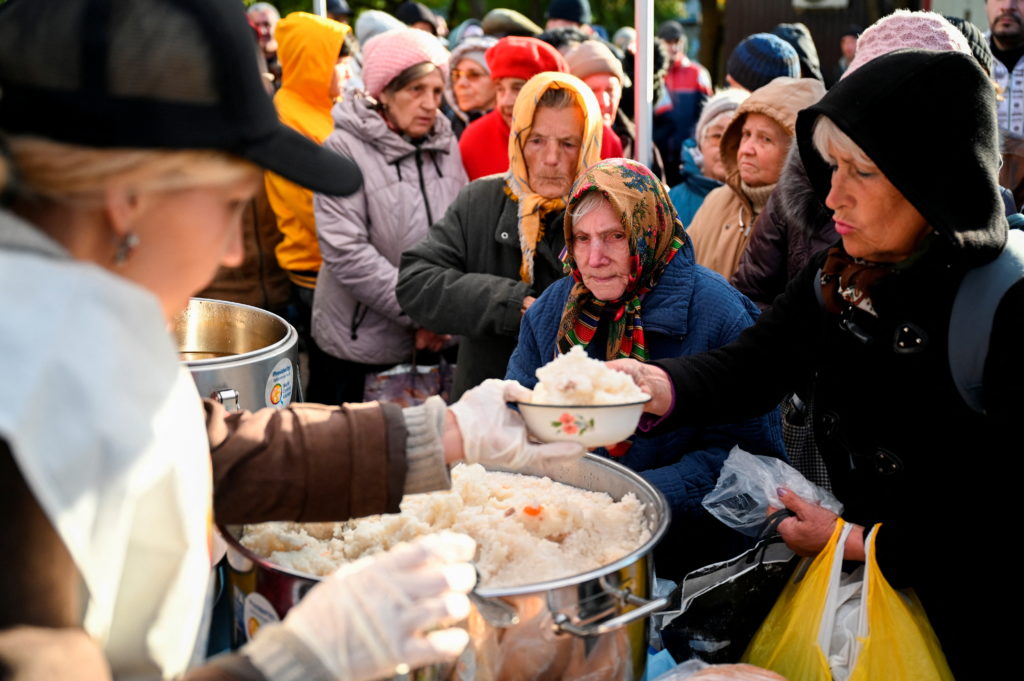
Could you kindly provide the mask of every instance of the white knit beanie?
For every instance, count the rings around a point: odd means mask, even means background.
[[[739,88],[725,88],[716,93],[706,101],[696,125],[694,138],[699,145],[702,140],[703,133],[706,127],[720,115],[724,113],[735,111],[743,101],[749,97],[749,92]]]

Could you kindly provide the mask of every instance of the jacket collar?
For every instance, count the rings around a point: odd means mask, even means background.
[[[332,112],[337,127],[373,145],[382,155],[388,164],[395,163],[415,153],[417,146],[395,131],[391,130],[382,116],[372,108],[373,100],[361,94],[353,93],[353,95],[336,104]],[[432,129],[418,147],[422,151],[431,151],[437,153],[449,153],[453,142],[453,135],[449,120],[438,110]]]
[[[15,214],[4,210],[0,210],[0,250],[19,251],[41,255],[63,260],[70,260],[70,254],[63,246],[38,229]]]

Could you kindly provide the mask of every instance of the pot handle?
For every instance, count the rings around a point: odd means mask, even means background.
[[[593,624],[583,625],[573,623],[570,617],[563,613],[556,613],[553,617],[553,622],[556,633],[568,633],[580,637],[586,637],[599,636],[619,629],[663,609],[669,605],[670,597],[663,597],[651,600],[647,600],[633,594],[627,589],[614,590],[614,594],[627,603],[638,606],[634,609],[611,619]]]
[[[240,395],[238,391],[232,388],[214,391],[211,395],[211,398],[223,404],[228,411],[239,411],[240,407],[239,403]]]

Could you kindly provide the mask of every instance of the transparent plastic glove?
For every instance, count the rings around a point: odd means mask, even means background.
[[[463,452],[466,461],[470,463],[493,464],[516,469],[553,460],[581,458],[586,451],[580,444],[567,442],[535,444],[527,442],[527,431],[519,413],[507,407],[506,402],[528,400],[531,393],[517,382],[489,379],[478,386],[464,393],[460,400],[448,408],[455,415],[463,441]]]
[[[457,657],[469,642],[468,632],[460,628],[439,629],[438,626],[464,619],[471,609],[466,595],[475,585],[476,573],[469,561],[475,556],[476,544],[469,536],[445,532],[401,544],[389,551],[362,559],[341,568],[314,588],[289,613],[282,624],[304,642],[335,677],[349,681],[363,681],[393,676],[400,665],[416,668]]]

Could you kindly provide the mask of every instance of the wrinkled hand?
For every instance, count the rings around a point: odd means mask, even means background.
[[[467,631],[458,628],[440,629],[436,627],[464,619],[471,609],[466,595],[476,583],[476,572],[469,562],[475,556],[476,544],[469,536],[448,532],[427,536],[344,566],[314,588],[289,613],[282,624],[304,642],[335,677],[352,681],[364,681],[392,676],[400,663],[415,668],[454,658],[460,654],[469,641]]]
[[[644,411],[660,416],[667,413],[672,404],[674,393],[670,377],[666,372],[658,367],[640,362],[634,359],[618,359],[605,363],[610,368],[625,373],[630,376],[640,389],[650,395],[652,399],[644,406]]]
[[[805,500],[790,490],[779,488],[776,492],[786,508],[794,512],[795,516],[784,519],[778,526],[779,533],[789,548],[801,556],[816,556],[828,542],[834,531],[838,515],[822,506]],[[849,560],[864,560],[863,547],[863,527],[854,524],[854,528],[848,537],[844,557]],[[779,509],[769,507],[768,511],[769,515]]]
[[[452,337],[444,334],[437,334],[425,328],[420,328],[415,331],[415,349],[420,350],[425,349],[434,352],[439,352]]]
[[[532,444],[527,441],[527,432],[521,416],[515,411],[506,407],[506,402],[528,400],[531,393],[517,382],[488,379],[478,386],[466,392],[449,410],[455,417],[462,438],[464,459],[471,463],[492,464],[516,469],[553,460],[580,458],[586,452],[581,445],[569,442],[542,444]]]

